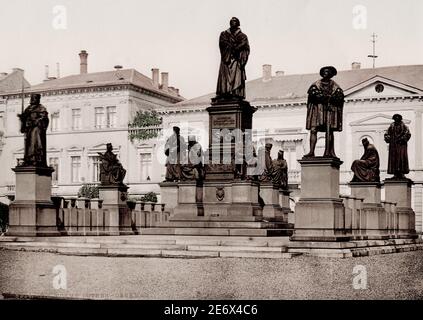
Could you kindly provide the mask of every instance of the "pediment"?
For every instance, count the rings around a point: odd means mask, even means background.
[[[348,89],[344,91],[346,98],[366,98],[370,97],[374,98],[381,97],[381,98],[389,96],[400,96],[418,94],[422,94],[423,92],[422,90],[393,80],[379,76],[375,76]]]
[[[379,114],[373,115],[365,118],[354,121],[349,124],[352,126],[379,126],[381,125],[388,126],[393,122],[392,115],[383,114]],[[409,124],[411,121],[407,119],[403,119],[404,124]]]

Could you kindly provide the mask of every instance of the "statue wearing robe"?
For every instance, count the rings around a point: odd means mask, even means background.
[[[287,162],[283,157],[284,153],[281,149],[278,153],[278,158],[272,161],[272,181],[274,185],[281,189],[286,190],[288,189],[288,166]]]
[[[115,154],[111,151],[113,150],[112,144],[108,143],[107,146],[107,150],[104,154],[98,153],[100,157],[101,162],[100,169],[100,180],[102,185],[118,185],[123,184],[123,180],[126,174],[126,170],[125,170]]]
[[[166,168],[165,181],[171,182],[175,182],[181,180],[181,164],[185,164],[185,159],[186,147],[184,138],[180,136],[180,127],[173,127],[174,132],[167,140],[165,146],[165,155],[167,156],[166,163]]]
[[[379,155],[377,150],[374,145],[369,143],[368,139],[363,139],[362,141],[364,148],[364,153],[360,160],[355,160],[352,164],[351,169],[354,173],[353,177],[352,182],[380,182],[380,172],[379,168],[380,164]]]
[[[394,122],[390,126],[384,136],[385,142],[389,144],[388,171],[387,169],[388,174],[392,174],[394,175],[393,179],[405,179],[404,175],[409,173],[408,153],[407,148],[407,144],[411,136],[409,129],[402,120],[402,116],[398,114],[393,115]]]
[[[47,167],[46,154],[46,132],[49,124],[48,113],[45,107],[40,102],[41,94],[32,94],[31,97],[30,104],[19,117],[21,122],[21,131],[25,136],[25,140],[24,159],[23,166],[34,166]]]
[[[201,145],[193,138],[190,137],[188,147],[188,163],[181,166],[181,181],[202,181],[204,177],[203,162],[203,153]]]
[[[221,59],[216,92],[217,99],[232,98],[245,99],[245,83],[246,77],[245,66],[248,60],[250,49],[248,39],[246,35],[242,33],[239,27],[240,23],[237,18],[232,18],[230,22],[230,28],[222,32],[219,39],[219,46],[221,55]]]

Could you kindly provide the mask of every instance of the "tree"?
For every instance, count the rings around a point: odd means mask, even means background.
[[[97,198],[99,197],[99,190],[98,185],[94,184],[83,184],[79,190],[78,193],[78,197],[82,197],[90,199]]]
[[[142,140],[146,140],[158,137],[158,130],[153,130],[149,129],[143,130],[141,129],[154,126],[158,126],[162,124],[162,119],[155,110],[151,111],[137,111],[137,112],[132,122],[128,123],[128,129],[135,128],[141,128],[140,130],[129,130],[129,134],[128,136],[131,142],[135,139]]]

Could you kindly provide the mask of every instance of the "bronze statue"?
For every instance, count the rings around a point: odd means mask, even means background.
[[[250,49],[247,36],[241,32],[239,18],[233,17],[230,21],[230,28],[220,33],[219,45],[221,56],[221,62],[219,71],[216,95],[216,99],[245,99],[245,84],[246,76],[245,67],[249,57]]]
[[[334,131],[342,131],[343,110],[344,98],[343,91],[336,82],[331,79],[337,74],[337,70],[332,66],[327,66],[320,69],[321,79],[312,84],[308,91],[306,129],[310,131],[310,152],[304,157],[314,157],[315,148],[317,140],[317,132],[325,132],[325,148],[324,157],[336,157],[334,149]]]
[[[49,122],[47,109],[40,103],[41,95],[39,94],[31,94],[30,105],[20,114],[18,116],[21,122],[21,132],[24,133],[25,138],[24,159],[22,166],[34,166],[47,167],[46,152],[46,133]]]
[[[274,185],[281,189],[286,190],[288,189],[288,166],[287,162],[284,158],[284,152],[283,150],[279,150],[277,159],[273,160],[272,163],[272,181]]]
[[[352,182],[380,182],[380,172],[379,168],[380,164],[378,152],[374,145],[369,142],[367,138],[363,138],[362,142],[364,149],[364,153],[360,160],[355,160],[352,164],[351,169],[354,173],[353,177]]]
[[[165,155],[167,156],[166,163],[166,170],[165,181],[174,182],[181,180],[181,164],[185,163],[185,159],[186,147],[184,138],[180,134],[180,128],[174,125],[173,129],[174,133],[167,139],[165,146]]]
[[[260,180],[262,182],[272,182],[273,178],[273,165],[271,155],[271,150],[273,145],[270,143],[266,143],[264,149],[262,147],[259,151],[259,164],[262,164],[264,161],[264,169],[261,175]]]
[[[404,123],[400,114],[396,114],[391,118],[395,121],[390,125],[384,136],[385,142],[389,144],[388,171],[387,169],[388,174],[393,174],[394,177],[390,179],[406,179],[404,175],[409,173],[408,155],[407,148],[407,143],[411,136],[409,129]]]
[[[100,157],[101,162],[100,169],[100,181],[102,185],[119,185],[123,184],[123,180],[126,174],[126,170],[124,169],[122,165],[117,158],[117,156],[112,152],[113,148],[111,143],[107,143],[107,150],[104,154],[98,153]]]
[[[181,181],[201,181],[204,179],[203,160],[203,152],[200,144],[196,140],[196,136],[189,136],[188,140],[188,163],[181,166]]]

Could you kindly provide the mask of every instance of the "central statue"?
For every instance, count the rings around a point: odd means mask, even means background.
[[[219,45],[221,56],[221,60],[216,92],[216,97],[218,100],[227,99],[245,99],[245,84],[246,76],[245,67],[249,57],[250,49],[247,36],[240,30],[240,22],[238,18],[234,17],[230,20],[230,28],[220,33]]]
[[[325,132],[325,151],[323,156],[336,158],[334,147],[334,131],[342,131],[343,108],[344,100],[344,96],[343,91],[336,82],[331,79],[337,74],[336,68],[332,66],[327,66],[320,69],[321,79],[312,84],[308,91],[307,112],[306,129],[310,131],[310,152],[303,157],[314,157],[317,140],[317,132]]]

